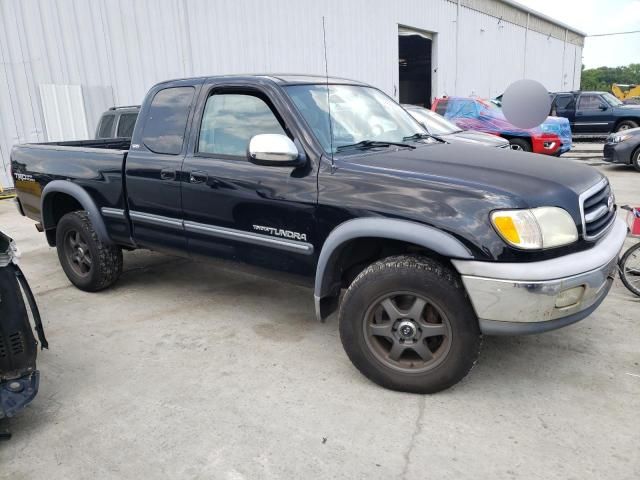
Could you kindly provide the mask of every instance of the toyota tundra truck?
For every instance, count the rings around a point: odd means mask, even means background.
[[[482,335],[514,335],[538,333],[567,326],[588,316],[601,304],[609,290],[627,229],[617,217],[614,197],[608,180],[593,168],[546,156],[442,142],[430,136],[403,108],[380,90],[359,82],[344,79],[294,75],[250,75],[183,79],[164,82],[152,87],[142,105],[131,139],[117,139],[17,145],[11,155],[19,211],[33,220],[57,252],[61,266],[72,285],[91,293],[111,286],[122,273],[123,251],[143,248],[190,257],[217,257],[288,274],[313,288],[316,318],[323,320],[338,310],[340,338],[349,358],[366,377],[388,389],[429,394],[452,386],[466,375],[478,358]]]

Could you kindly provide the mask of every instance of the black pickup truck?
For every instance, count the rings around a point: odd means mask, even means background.
[[[595,169],[560,159],[473,146],[447,144],[432,137],[399,105],[374,87],[344,79],[286,75],[252,75],[183,79],[157,84],[146,95],[131,139],[18,145],[10,154],[20,212],[35,220],[51,246],[56,246],[61,264],[70,281],[82,290],[97,291],[115,283],[122,270],[122,250],[144,248],[188,256],[220,257],[284,272],[313,286],[317,319],[322,320],[339,308],[339,333],[348,356],[362,373],[384,387],[411,392],[434,392],[451,386],[463,378],[477,360],[482,334],[522,334],[542,332],[574,323],[592,313],[608,293],[627,226],[616,218],[615,200],[607,179]]]
[[[640,127],[640,105],[626,105],[609,92],[585,91],[575,91],[573,92],[562,92],[550,94],[551,98],[551,115],[568,118],[573,134],[584,135],[602,136],[614,132]]]

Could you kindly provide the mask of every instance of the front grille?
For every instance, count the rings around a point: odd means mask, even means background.
[[[586,240],[595,240],[604,234],[612,224],[616,215],[613,195],[608,181],[603,180],[580,195],[580,207],[582,220],[583,236]]]

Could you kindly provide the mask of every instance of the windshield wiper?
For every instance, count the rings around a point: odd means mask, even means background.
[[[415,133],[415,134],[403,138],[404,141],[413,140],[417,140],[429,138],[432,138],[442,143],[446,143],[447,142],[443,139],[435,135],[426,133]]]
[[[366,149],[370,148],[383,147],[398,146],[413,149],[417,148],[415,146],[404,143],[398,142],[384,141],[364,140],[353,144],[341,145],[336,148],[337,152],[344,150],[354,148]]]

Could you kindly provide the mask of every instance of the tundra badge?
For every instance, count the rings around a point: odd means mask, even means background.
[[[259,231],[267,232],[271,235],[297,240],[303,241],[307,241],[307,237],[305,233],[300,233],[287,230],[259,225],[253,225],[253,229]]]

